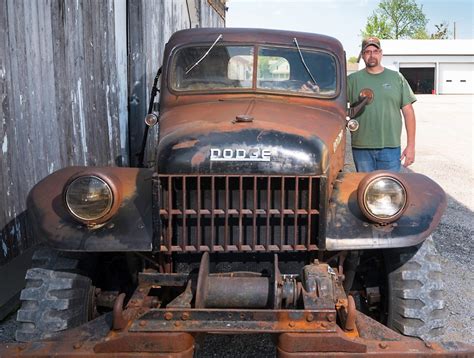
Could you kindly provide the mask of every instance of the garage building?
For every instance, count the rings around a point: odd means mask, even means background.
[[[474,94],[474,39],[460,40],[380,40],[383,51],[383,65],[388,68],[399,71],[404,75],[415,93],[422,94]],[[362,60],[359,65],[364,65]]]

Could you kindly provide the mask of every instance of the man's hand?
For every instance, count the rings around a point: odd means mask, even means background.
[[[414,163],[415,159],[415,148],[410,146],[407,146],[402,152],[400,160],[401,160],[404,167],[407,167]]]

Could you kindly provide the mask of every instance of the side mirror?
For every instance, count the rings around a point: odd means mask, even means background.
[[[356,117],[362,113],[366,105],[371,104],[374,98],[374,94],[372,90],[368,88],[365,88],[360,91],[359,96],[359,100],[355,103],[353,105],[352,103],[350,107],[347,111],[347,116],[351,119],[355,118]]]

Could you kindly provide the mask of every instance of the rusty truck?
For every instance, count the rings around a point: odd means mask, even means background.
[[[202,334],[273,334],[280,357],[337,356],[467,356],[474,353],[472,347],[461,343],[433,343],[434,336],[441,333],[446,321],[441,275],[442,267],[431,237],[446,207],[446,195],[439,185],[422,174],[385,172],[357,173],[344,170],[347,132],[358,128],[357,117],[374,99],[371,89],[362,90],[358,103],[346,104],[346,57],[340,41],[325,35],[275,30],[215,28],[182,30],[172,35],[165,47],[163,64],[155,79],[146,120],[147,129],[155,126],[157,141],[153,154],[145,155],[146,135],[137,167],[68,167],[54,172],[32,188],[27,201],[29,219],[35,235],[48,245],[35,252],[32,268],[28,270],[18,313],[17,343],[4,344],[0,349],[1,356],[146,357],[191,357]]]

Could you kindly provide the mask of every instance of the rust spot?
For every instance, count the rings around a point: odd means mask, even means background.
[[[191,161],[191,165],[193,166],[197,166],[204,162],[206,158],[206,154],[202,153],[203,152],[198,152],[192,157]]]
[[[172,150],[188,148],[195,146],[199,141],[197,140],[190,140],[188,141],[182,142],[177,144],[172,147]]]

